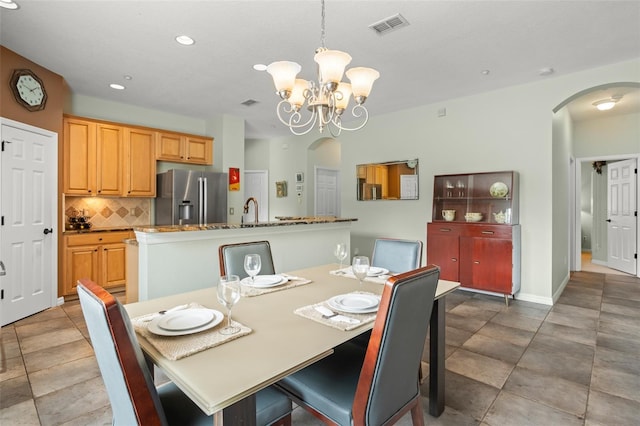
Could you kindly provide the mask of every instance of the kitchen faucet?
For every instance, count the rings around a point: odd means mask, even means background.
[[[248,198],[244,205],[243,210],[243,214],[247,214],[249,210],[249,203],[252,202],[254,203],[255,223],[258,223],[258,204],[257,200],[253,197],[249,197],[251,198]]]

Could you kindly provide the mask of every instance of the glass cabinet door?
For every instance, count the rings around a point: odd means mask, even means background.
[[[434,176],[434,190],[432,220],[437,221],[466,222],[472,223],[513,224],[519,223],[518,210],[518,173],[512,171]]]

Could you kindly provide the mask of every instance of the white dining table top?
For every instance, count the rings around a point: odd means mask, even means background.
[[[138,335],[138,339],[143,350],[164,373],[173,381],[205,412],[210,415],[276,382],[282,378],[332,353],[333,348],[373,327],[373,321],[350,331],[343,331],[294,314],[297,308],[324,301],[336,295],[357,291],[365,291],[378,294],[382,293],[383,285],[365,281],[362,286],[357,280],[343,276],[329,274],[339,266],[332,264],[288,272],[288,274],[312,280],[310,284],[252,297],[243,297],[232,310],[232,318],[253,329],[250,334],[173,362],[164,357],[144,338]],[[226,309],[217,301],[215,287],[124,305],[131,318],[192,302],[227,313]],[[440,298],[456,289],[460,284],[440,279],[435,298]]]

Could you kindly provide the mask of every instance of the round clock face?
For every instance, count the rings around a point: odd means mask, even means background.
[[[31,111],[36,111],[44,109],[47,97],[43,82],[32,72],[28,70],[16,70],[11,81],[11,86],[15,97],[18,102],[27,109]]]

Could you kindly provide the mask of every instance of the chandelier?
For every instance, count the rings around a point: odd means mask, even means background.
[[[363,128],[368,120],[368,111],[363,104],[369,95],[374,81],[380,76],[379,72],[371,68],[359,67],[351,68],[345,72],[351,83],[341,81],[345,68],[351,61],[351,56],[347,53],[336,50],[330,50],[325,47],[325,1],[321,0],[321,46],[316,51],[314,59],[318,66],[318,82],[296,78],[302,67],[297,62],[285,61],[276,61],[267,66],[266,71],[272,76],[277,93],[282,100],[277,104],[277,114],[280,121],[289,128],[294,135],[303,135],[308,133],[317,125],[321,134],[327,126],[332,136],[337,137],[342,130],[353,131]],[[351,111],[352,116],[360,120],[356,127],[345,127],[342,123],[342,117],[352,95],[356,104]],[[305,107],[309,111],[308,118],[304,112]]]

